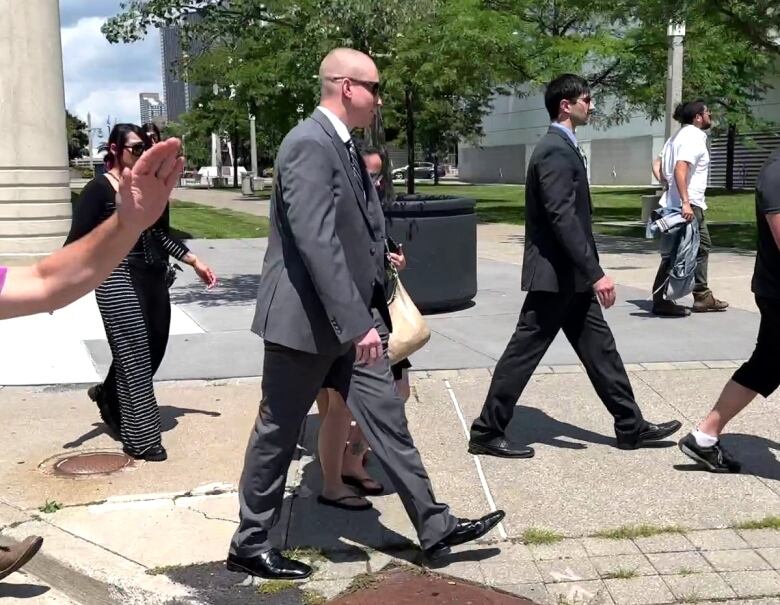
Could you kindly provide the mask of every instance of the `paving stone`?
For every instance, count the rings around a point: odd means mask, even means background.
[[[616,555],[601,557],[591,557],[591,561],[599,574],[603,578],[608,575],[623,570],[631,570],[637,575],[656,575],[657,573],[655,569],[648,560],[646,556],[641,554],[635,555]]]
[[[712,369],[725,369],[734,368],[738,367],[738,363],[732,360],[715,360],[711,361],[706,361],[702,362],[709,368]]]
[[[573,605],[615,605],[611,595],[602,581],[583,581],[581,582],[573,582],[550,584],[547,585],[547,589],[552,598],[554,603],[558,604]]]
[[[678,574],[683,570],[695,573],[713,572],[713,568],[705,558],[698,552],[693,551],[689,552],[667,553],[651,553],[646,555],[659,574],[664,575]]]
[[[709,551],[733,549],[744,549],[749,547],[748,543],[735,531],[731,529],[716,529],[712,530],[703,530],[687,532],[686,536],[694,545],[698,549],[704,551]]]
[[[538,568],[545,583],[558,582],[567,582],[599,579],[599,573],[589,559],[584,558],[580,559],[563,559],[548,561],[541,561],[537,562]]]
[[[501,559],[505,558],[514,561],[522,561],[522,562],[535,560],[531,551],[528,545],[518,543],[506,542],[499,545],[502,553],[496,558]],[[497,560],[495,558],[491,560]]]
[[[734,571],[754,571],[771,569],[771,566],[753,550],[745,549],[740,550],[705,551],[701,554],[710,562],[717,571],[725,572]],[[780,586],[777,591],[780,592]]]
[[[745,541],[751,546],[755,548],[780,547],[780,530],[772,529],[757,529],[755,530],[741,530],[738,532]]]
[[[553,599],[547,589],[543,584],[508,584],[496,586],[493,588],[521,597],[526,598],[539,605],[558,605],[558,601]]]
[[[703,370],[708,368],[702,362],[698,361],[685,361],[681,362],[672,362],[673,367],[678,370],[696,370],[701,369]]]
[[[587,558],[587,553],[579,539],[565,539],[557,543],[538,545],[530,544],[528,546],[534,558],[539,561],[568,558]]]
[[[641,364],[645,370],[650,371],[668,371],[676,369],[672,363],[668,362],[647,362]]]
[[[645,371],[645,369],[641,364],[635,363],[626,363],[625,365],[624,363],[625,370],[628,372],[636,372]]]
[[[553,372],[553,368],[549,366],[538,366],[534,372],[534,374],[552,374]]]
[[[759,548],[756,552],[766,560],[774,568],[780,570],[780,548]]]
[[[627,579],[609,579],[604,582],[617,605],[649,605],[672,602],[674,597],[660,576],[650,576]]]
[[[683,534],[675,534],[661,534],[649,537],[637,538],[634,541],[641,551],[645,553],[679,552],[692,550],[693,546],[685,537]]]
[[[317,580],[306,583],[303,587],[305,591],[315,593],[320,595],[326,599],[330,600],[347,590],[352,582],[352,578],[343,578],[345,579],[329,580]]]
[[[518,561],[509,559],[498,561],[491,559],[480,562],[479,566],[486,583],[492,586],[516,584],[524,584],[541,583],[543,580],[537,567],[533,561]]]
[[[582,367],[578,365],[555,365],[551,366],[553,373],[558,374],[580,374],[585,372]]]
[[[688,601],[697,601],[703,599],[711,599],[732,598],[737,595],[726,582],[725,580],[716,573],[702,573],[704,574],[678,575],[666,576],[664,579],[667,585],[677,599]]]
[[[630,540],[613,540],[609,539],[588,537],[582,539],[583,546],[590,556],[600,557],[614,555],[628,555],[639,554],[639,550],[635,544]]]
[[[775,596],[780,594],[780,574],[775,571],[742,571],[740,572],[731,572],[722,574],[723,577],[739,597]]]

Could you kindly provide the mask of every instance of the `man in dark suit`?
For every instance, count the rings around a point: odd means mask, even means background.
[[[407,427],[403,403],[395,389],[383,343],[390,321],[384,294],[384,218],[377,196],[349,132],[352,128],[369,126],[380,103],[378,70],[368,55],[349,49],[337,49],[328,54],[320,66],[321,103],[315,112],[287,135],[277,154],[270,218],[271,227],[252,330],[264,339],[263,394],[258,417],[248,445],[239,490],[240,518],[227,561],[228,569],[267,578],[303,579],[313,573],[309,566],[284,556],[268,542],[268,532],[279,519],[287,473],[302,422],[326,379],[343,397],[397,491],[428,555],[433,556],[488,533],[504,516],[500,510],[474,521],[453,517],[447,505],[436,501],[427,475]]]
[[[598,304],[607,309],[615,303],[615,284],[601,269],[591,226],[592,208],[586,166],[575,137],[575,127],[586,124],[593,106],[587,81],[575,75],[565,74],[550,82],[545,93],[545,105],[553,124],[536,146],[529,162],[526,183],[525,251],[522,271],[522,289],[528,292],[520,314],[516,329],[494,371],[489,391],[480,416],[471,424],[470,453],[513,458],[529,458],[535,453],[531,448],[510,444],[505,437],[505,430],[511,419],[515,405],[547,349],[561,328],[575,350],[600,398],[613,417],[618,448],[631,449],[668,437],[680,428],[680,421],[652,424],[643,419],[609,327]]]

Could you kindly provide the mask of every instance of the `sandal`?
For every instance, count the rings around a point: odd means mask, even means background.
[[[362,496],[354,495],[349,495],[334,499],[330,499],[323,496],[319,495],[316,500],[321,504],[345,510],[354,511],[363,511],[371,509],[374,506],[369,502],[359,505],[348,505],[343,502],[350,499],[360,498]]]
[[[384,486],[380,483],[370,478],[363,479],[352,476],[342,475],[342,482],[347,485],[359,489],[364,495],[375,496],[381,495],[384,491]],[[373,482],[377,484],[377,487],[372,487],[365,485],[369,482]]]

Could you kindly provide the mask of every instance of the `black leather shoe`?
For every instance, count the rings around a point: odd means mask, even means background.
[[[475,540],[485,535],[497,525],[505,516],[504,510],[498,510],[490,513],[477,520],[459,519],[458,523],[453,531],[444,538],[424,551],[426,556],[430,558],[434,558],[448,553],[451,547]]]
[[[484,440],[471,438],[469,442],[468,452],[477,455],[487,455],[505,458],[529,458],[533,457],[535,453],[533,449],[529,447],[519,446],[513,445],[503,437],[496,437]]]
[[[617,435],[617,448],[625,450],[631,450],[640,448],[649,443],[661,441],[672,435],[680,429],[683,424],[679,421],[675,420],[658,424],[646,423],[643,429],[637,435],[633,435],[629,437],[625,436]]]
[[[141,454],[137,454],[125,448],[122,449],[126,454],[136,459],[154,462],[159,462],[167,460],[167,452],[161,444],[150,448]]]
[[[266,579],[302,580],[309,577],[313,571],[311,567],[301,562],[283,556],[278,549],[274,548],[252,558],[246,558],[229,555],[226,562],[226,567],[228,571],[244,573]]]

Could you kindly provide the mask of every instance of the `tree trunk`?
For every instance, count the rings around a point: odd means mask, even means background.
[[[727,190],[732,191],[734,188],[734,159],[736,132],[736,126],[733,124],[729,124],[728,128],[727,137],[726,162],[726,186]]]
[[[405,93],[406,121],[407,153],[407,172],[406,176],[407,184],[407,193],[412,196],[415,192],[414,171],[415,156],[414,123],[414,114],[412,105],[413,101],[412,92],[411,88],[406,88]]]
[[[439,164],[439,159],[437,151],[434,150],[432,157],[433,161],[434,179],[434,185],[439,185],[439,176],[438,172]]]
[[[239,137],[238,130],[237,126],[234,126],[233,135],[233,187],[238,189],[238,170],[237,172],[238,164],[238,149]]]

